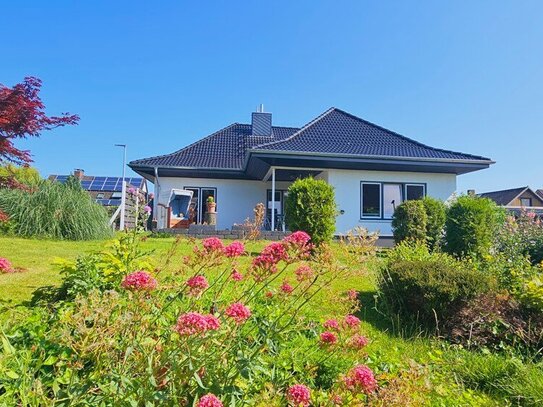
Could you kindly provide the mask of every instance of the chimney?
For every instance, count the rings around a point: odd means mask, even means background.
[[[264,106],[261,104],[257,111],[252,113],[252,123],[251,121],[252,129],[252,136],[263,136],[272,137],[272,113],[264,113]]]
[[[84,176],[84,170],[82,169],[75,169],[73,173],[74,177],[80,180],[82,180]]]

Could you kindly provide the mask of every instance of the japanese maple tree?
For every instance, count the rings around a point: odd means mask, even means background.
[[[59,116],[46,116],[45,111],[45,106],[39,95],[42,84],[40,79],[33,77],[26,77],[22,82],[10,88],[0,83],[0,164],[12,163],[19,165],[28,165],[32,160],[30,151],[17,148],[13,142],[17,139],[24,139],[28,137],[37,137],[44,131],[67,125],[74,125],[78,123],[80,116],[64,113]]]

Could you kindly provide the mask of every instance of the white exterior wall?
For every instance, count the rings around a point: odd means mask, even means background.
[[[426,184],[426,194],[445,201],[456,191],[456,175],[431,173],[378,171],[332,170],[326,170],[317,177],[330,183],[335,189],[336,200],[339,210],[343,210],[344,214],[338,215],[336,222],[336,233],[344,233],[357,226],[361,226],[371,231],[379,231],[381,236],[392,236],[391,220],[365,219],[360,219],[361,204],[360,187],[361,181],[378,182],[421,183]],[[217,228],[222,229],[230,229],[234,223],[241,224],[247,218],[253,219],[253,210],[257,203],[266,203],[266,190],[271,188],[271,182],[242,180],[191,178],[159,177],[160,189],[158,199],[159,204],[168,205],[172,188],[181,189],[185,187],[210,187],[217,188]],[[158,228],[166,227],[165,210],[159,208],[158,217]],[[286,190],[291,182],[276,182],[276,190]]]
[[[361,181],[401,183],[426,183],[426,195],[443,200],[449,199],[456,189],[456,174],[423,173],[413,172],[371,171],[328,170],[328,181],[335,189],[336,202],[339,210],[343,210],[344,214],[338,215],[336,222],[336,233],[344,233],[357,226],[361,226],[371,231],[379,231],[381,236],[392,236],[391,220],[369,219],[361,219]]]
[[[271,188],[271,182],[244,180],[189,178],[165,177],[160,177],[159,180],[160,187],[158,203],[163,205],[168,206],[172,188],[181,189],[188,187],[208,187],[217,188],[217,229],[230,229],[234,223],[241,224],[248,218],[253,219],[254,215],[253,210],[258,203],[266,203],[266,190]],[[166,227],[165,209],[159,209],[158,224],[158,228],[162,228]],[[289,184],[288,182],[276,182],[276,189],[287,189]]]

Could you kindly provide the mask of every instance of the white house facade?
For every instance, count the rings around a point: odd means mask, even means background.
[[[251,124],[233,124],[172,154],[133,161],[129,164],[133,170],[155,184],[153,215],[157,228],[184,227],[191,223],[203,223],[206,215],[206,201],[210,196],[217,203],[217,229],[228,229],[253,216],[253,210],[258,203],[266,204],[266,229],[278,230],[287,227],[284,223],[284,201],[289,185],[297,178],[310,176],[324,180],[334,187],[338,211],[336,222],[336,234],[343,234],[359,225],[371,231],[379,231],[382,236],[392,236],[391,221],[394,208],[406,199],[417,199],[427,195],[446,201],[456,191],[456,177],[461,174],[486,168],[493,163],[489,158],[429,147],[333,107],[301,128],[271,126],[271,113],[253,112]],[[187,206],[177,205],[184,198]]]

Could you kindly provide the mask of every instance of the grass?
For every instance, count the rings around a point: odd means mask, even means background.
[[[444,342],[425,337],[412,326],[403,326],[378,311],[375,306],[375,287],[372,269],[370,266],[366,272],[336,283],[332,290],[337,294],[353,288],[360,292],[360,299],[363,306],[360,312],[365,335],[372,339],[367,349],[370,360],[378,363],[381,371],[390,372],[390,378],[397,376],[398,372],[405,372],[414,401],[410,404],[400,393],[397,405],[391,400],[390,405],[482,406],[516,405],[520,401],[521,405],[538,405],[531,401],[543,399],[539,393],[543,387],[542,370],[534,365],[524,365],[519,362],[513,362],[502,356],[477,354],[454,348]],[[25,239],[0,237],[0,257],[6,257],[16,266],[27,270],[21,273],[0,275],[0,290],[2,301],[6,301],[8,309],[27,307],[35,290],[49,286],[58,286],[62,279],[53,263],[56,258],[75,259],[79,254],[104,248],[106,241],[94,241],[76,242]],[[154,250],[153,258],[159,268],[175,239],[171,238],[155,239],[149,238],[143,244],[143,249]],[[333,297],[334,293],[322,293],[317,299],[315,308],[309,311],[311,315],[323,319],[332,314],[337,307]],[[178,252],[172,259],[170,267],[176,267],[195,242],[184,240],[179,245]],[[247,251],[257,253],[264,246],[264,242],[247,243]],[[404,383],[401,392],[406,392]]]

